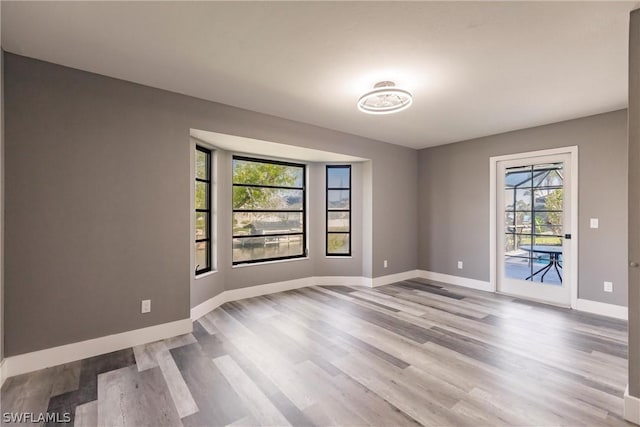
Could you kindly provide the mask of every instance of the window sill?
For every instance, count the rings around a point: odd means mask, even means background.
[[[213,270],[208,272],[196,275],[194,278],[196,280],[202,279],[217,273],[217,270]]]
[[[255,266],[261,266],[271,264],[275,264],[289,262],[302,261],[311,259],[307,256],[308,257],[290,258],[291,259],[276,260],[260,262],[240,264],[234,265],[233,264],[232,269],[241,268],[243,268]]]

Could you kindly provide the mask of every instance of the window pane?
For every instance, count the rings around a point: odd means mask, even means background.
[[[305,166],[258,160],[233,158],[233,236],[233,263],[299,256],[304,255],[304,204]],[[294,236],[277,236],[277,234],[301,233]],[[237,236],[266,236],[246,238]],[[242,210],[255,211],[253,212],[238,212]]]
[[[531,179],[532,175],[530,167],[524,167],[520,168],[509,168],[505,174],[505,183],[507,187],[531,187],[532,183]]]
[[[562,238],[557,236],[534,236],[534,240],[535,246],[549,246],[562,247]]]
[[[302,210],[303,200],[303,190],[280,189],[248,187],[244,186],[233,186],[233,209],[240,209],[267,210]]]
[[[346,167],[342,167],[338,168],[334,167],[327,167],[327,188],[350,188],[350,168]]]
[[[350,231],[349,225],[350,216],[350,212],[333,212],[329,211],[327,217],[327,231],[330,232],[343,231],[347,232]]]
[[[199,242],[195,244],[195,257],[196,271],[205,269],[209,267],[208,260],[209,259],[208,254],[208,248],[209,242]]]
[[[239,262],[250,261],[302,255],[304,254],[302,243],[303,239],[300,234],[295,236],[272,236],[245,238],[233,238],[233,262]]]
[[[258,235],[269,234],[298,233],[303,231],[303,214],[296,212],[291,213],[283,212],[248,213],[240,212],[233,212],[233,235]]]
[[[208,217],[208,213],[200,212],[196,212],[195,217],[195,240],[204,239],[208,237],[207,231],[208,231],[209,222]]]
[[[535,235],[555,235],[559,236],[563,235],[563,227],[561,226],[552,226],[540,225],[536,225]]]
[[[202,242],[194,242],[195,256],[195,267],[196,273],[210,270],[211,264],[211,248],[210,212],[194,212],[195,240],[206,239],[210,240]],[[194,210],[210,210],[210,183],[197,181],[203,179],[210,180],[211,155],[209,151],[202,151],[196,148],[195,155],[195,169]]]
[[[328,210],[335,209],[350,209],[350,190],[328,190],[327,198]]]
[[[209,180],[208,171],[208,162],[209,154],[196,149],[196,176],[197,178]]]
[[[531,209],[531,189],[515,189],[517,190],[511,189],[506,189],[504,194],[505,210],[514,210],[514,205],[516,210],[525,211]],[[515,206],[514,203],[514,197],[515,199]]]
[[[511,256],[528,257],[530,252],[531,244],[531,235],[505,234],[505,254]]]
[[[562,226],[563,214],[562,212],[535,212],[535,221],[536,227],[541,226]]]
[[[531,259],[527,257],[505,256],[504,262],[505,270],[505,276],[509,278],[524,280],[531,275]]]
[[[333,234],[328,234],[327,249],[327,254],[348,254],[349,252],[350,234],[346,233],[342,234],[335,234],[331,233]]]
[[[518,233],[522,234],[531,233],[531,216],[529,212],[505,212],[505,233]],[[515,217],[515,223],[513,222]]]
[[[247,160],[233,159],[233,184],[243,184],[264,185],[286,187],[303,187],[304,178],[304,168],[301,166],[292,166],[252,161]]]
[[[547,164],[535,165],[533,175],[533,184],[535,187],[550,186],[563,186],[563,176],[562,163],[558,164]]]
[[[209,190],[208,192],[209,183],[200,182],[196,181],[195,186],[195,205],[196,209],[208,209],[207,202],[208,196]]]
[[[544,189],[542,190],[535,190],[534,194],[535,198],[535,210],[563,210],[563,189]]]

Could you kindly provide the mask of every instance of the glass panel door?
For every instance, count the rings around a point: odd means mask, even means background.
[[[571,206],[568,200],[570,180],[570,164],[568,154],[534,157],[498,162],[498,237],[498,290],[510,294],[563,305],[570,305],[570,290],[565,280],[566,264],[572,262],[569,258],[569,246],[566,242],[565,235],[570,229],[570,214]]]
[[[563,163],[552,163],[511,167],[505,170],[504,189],[505,244],[504,257],[505,275],[510,278],[557,285],[562,284],[563,220],[563,192],[564,178]]]

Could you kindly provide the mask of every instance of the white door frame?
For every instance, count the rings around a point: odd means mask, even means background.
[[[571,279],[569,285],[571,289],[571,308],[576,308],[576,304],[578,297],[578,209],[578,146],[565,147],[491,157],[490,158],[490,228],[490,286],[493,291],[497,293],[497,224],[498,220],[497,211],[497,166],[498,162],[507,160],[524,159],[531,157],[562,154],[569,154],[571,166],[571,185],[570,192],[572,204],[571,215],[571,239],[569,243],[574,261],[570,263],[570,272]]]

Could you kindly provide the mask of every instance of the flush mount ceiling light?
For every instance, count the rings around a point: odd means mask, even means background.
[[[413,100],[412,95],[409,91],[396,87],[394,82],[390,81],[384,81],[375,84],[374,89],[362,95],[358,101],[358,109],[363,112],[370,114],[389,114],[398,112],[406,109],[411,105]]]

